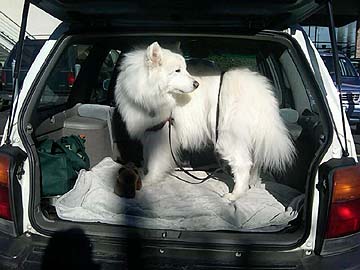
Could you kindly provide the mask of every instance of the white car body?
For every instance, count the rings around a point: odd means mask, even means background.
[[[332,116],[335,125],[342,143],[348,145],[349,152],[349,156],[357,160],[354,142],[351,133],[350,127],[347,121],[345,122],[346,132],[346,142],[344,142],[343,126],[342,121],[338,90],[336,88],[320,56],[312,44],[310,40],[306,40],[303,34],[300,30],[296,30],[292,36],[297,42],[308,61],[310,66],[314,69],[310,56],[308,45],[309,43],[314,51],[322,81],[326,91],[324,94],[328,105],[328,109]],[[56,44],[56,40],[48,40],[43,47],[33,63],[24,81],[22,89],[18,98],[18,105],[12,113],[15,120],[11,135],[10,136],[11,142],[14,146],[18,146],[24,151],[26,151],[19,134],[19,113],[27,98],[30,90],[42,66],[46,61],[48,56]],[[32,227],[28,214],[30,194],[30,167],[28,158],[23,165],[24,173],[20,181],[22,189],[23,207],[23,229],[34,234],[40,234]],[[307,239],[303,245],[291,251],[302,249],[310,252],[314,250],[317,223],[318,219],[319,193],[314,184],[313,188],[314,194],[312,205],[312,213],[311,230]],[[334,134],[333,139],[331,144],[323,158],[321,164],[333,158],[340,158],[342,155],[342,149],[337,138]],[[5,128],[2,144],[7,136],[7,128]],[[317,183],[318,179],[314,181]]]

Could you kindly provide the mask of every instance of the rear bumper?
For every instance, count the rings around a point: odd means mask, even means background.
[[[360,269],[360,248],[357,248],[342,254],[324,257],[318,256],[310,256],[302,261],[302,269],[316,269],[323,270],[336,269],[353,270]]]
[[[0,234],[0,269],[39,269],[45,264],[52,265],[51,269],[165,269],[225,269],[257,269],[315,269],[319,270],[338,269],[360,269],[360,248],[340,255],[324,257],[313,255],[306,255],[304,251],[291,252],[259,251],[238,251],[222,249],[212,249],[205,247],[194,247],[190,248],[180,247],[170,247],[162,241],[156,241],[159,243],[145,243],[138,239],[133,239],[126,241],[113,241],[106,239],[89,240],[85,235],[78,237],[69,237],[63,234],[59,240],[55,237],[51,239],[44,237],[32,235],[25,235],[15,238]]]

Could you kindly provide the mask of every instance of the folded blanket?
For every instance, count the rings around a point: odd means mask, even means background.
[[[178,179],[197,182],[181,172],[176,172],[161,181],[154,183],[145,183],[142,189],[136,193],[136,197],[132,199],[121,198],[114,193],[114,188],[118,171],[121,166],[110,158],[105,158],[89,171],[81,170],[74,188],[59,198],[55,205],[58,216],[62,219],[83,222],[97,222],[132,226],[144,228],[206,231],[215,230],[258,231],[275,231],[286,227],[290,221],[297,217],[297,211],[291,207],[285,207],[264,187],[268,186],[282,196],[282,202],[286,201],[290,205],[297,205],[292,201],[299,201],[304,195],[286,186],[273,182],[269,184],[259,184],[253,187],[242,197],[233,203],[221,197],[230,190],[221,177],[212,178],[202,184],[194,185],[184,182]],[[206,172],[195,172],[199,176],[205,176]]]

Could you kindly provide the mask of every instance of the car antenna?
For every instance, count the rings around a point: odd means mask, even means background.
[[[19,73],[22,60],[23,47],[26,28],[29,10],[29,6],[30,4],[29,0],[25,0],[23,8],[21,25],[19,34],[19,38],[16,50],[15,66],[13,74],[13,85],[12,98],[10,106],[9,114],[8,123],[5,142],[6,145],[11,145],[11,141],[10,138],[12,131],[16,109],[18,104],[19,88]]]
[[[333,6],[332,0],[329,0],[327,3],[328,13],[330,21],[329,30],[332,51],[334,64],[335,78],[336,86],[338,90],[340,102],[341,109],[342,127],[343,127],[344,139],[345,145],[343,146],[341,142],[342,141],[339,141],[342,149],[343,154],[342,152],[343,157],[345,157],[349,156],[348,150],[347,139],[347,135],[345,123],[345,118],[342,99],[341,80],[340,76],[339,59],[337,44],[337,42],[335,34],[335,27],[333,13]]]

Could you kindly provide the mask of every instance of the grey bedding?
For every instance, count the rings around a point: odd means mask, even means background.
[[[155,183],[143,183],[143,187],[136,195],[135,199],[127,199],[119,197],[114,193],[114,188],[116,176],[121,165],[115,162],[110,158],[105,158],[90,171],[82,170],[73,189],[59,198],[55,204],[57,213],[61,219],[85,222],[97,222],[121,225],[126,225],[144,228],[206,231],[219,230],[248,231],[277,231],[289,226],[289,222],[297,217],[298,211],[302,204],[303,194],[284,185],[271,181],[255,185],[242,197],[234,202],[223,199],[222,195],[228,192],[229,188],[221,178],[212,178],[200,185],[193,185],[182,181],[177,178],[194,181],[181,172],[176,172],[162,181]],[[197,175],[206,175],[201,170]]]

